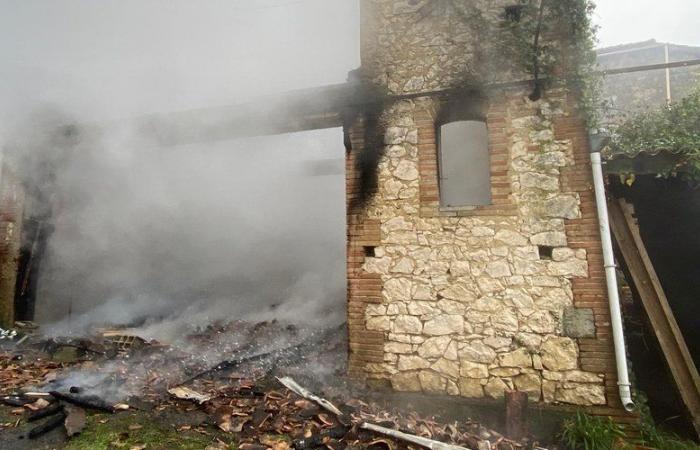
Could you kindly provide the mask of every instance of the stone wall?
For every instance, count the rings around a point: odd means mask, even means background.
[[[473,102],[486,100],[485,116],[490,139],[492,205],[443,212],[439,206],[436,122],[445,97],[434,92],[456,86],[469,77],[471,56],[443,66],[442,56],[458,55],[467,47],[474,48],[475,39],[452,39],[455,27],[445,36],[434,37],[433,29],[415,21],[419,2],[369,1],[372,25],[363,27],[363,68],[392,93],[419,92],[414,96],[387,103],[376,121],[381,124],[383,142],[373,146],[366,142],[365,116],[346,124],[348,148],[348,203],[358,196],[357,158],[364,152],[380,152],[377,189],[366,206],[348,210],[348,288],[351,373],[390,384],[394,389],[468,397],[501,397],[506,389],[521,389],[540,402],[619,408],[598,232],[584,125],[575,115],[574,98],[563,89],[549,90],[543,99],[532,103],[527,97],[530,87],[489,90]],[[453,26],[453,16],[435,13],[424,21]],[[377,48],[369,45],[369,32],[378,32],[377,23],[383,23]],[[392,47],[406,55],[400,57],[390,54]],[[412,82],[423,73],[422,82]]]
[[[478,80],[507,80],[518,76],[505,71],[506,64],[501,64],[492,57],[499,53],[479,32],[478,28],[499,22],[506,6],[515,3],[511,0],[442,0],[361,0],[361,56],[364,75],[393,94],[401,94],[430,91],[462,86],[467,82]]]

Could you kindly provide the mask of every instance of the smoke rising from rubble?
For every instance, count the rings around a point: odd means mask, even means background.
[[[186,2],[154,2],[105,2],[98,7],[90,2],[4,2],[5,45],[11,57],[0,63],[0,72],[7,82],[0,90],[2,127],[0,137],[6,153],[5,162],[54,191],[53,231],[42,267],[36,308],[38,322],[53,323],[56,334],[77,333],[104,322],[140,326],[149,337],[169,338],[214,321],[247,318],[261,320],[276,318],[304,324],[337,323],[344,318],[344,181],[342,175],[309,177],[308,161],[343,157],[343,141],[340,129],[159,148],[130,128],[106,126],[97,134],[79,127],[63,136],[36,133],[64,123],[114,124],[111,120],[145,113],[232,104],[272,92],[344,81],[346,72],[358,66],[356,4],[342,0],[312,0],[298,4],[261,0],[254,2],[211,2],[208,9]],[[48,159],[58,163],[54,182],[38,169]],[[125,19],[112,37],[110,11]],[[74,22],[62,25],[52,15],[71,18]]]

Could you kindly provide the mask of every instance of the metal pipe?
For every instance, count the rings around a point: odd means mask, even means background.
[[[609,221],[601,159],[600,149],[596,148],[591,154],[591,159],[597,209],[600,228],[610,312],[617,371],[619,395],[623,406],[627,411],[632,411],[635,407],[632,399],[631,393],[622,320],[616,272]]]
[[[670,72],[670,68],[667,66],[665,70],[666,94],[666,100],[667,106],[671,106],[670,105],[672,101],[671,94],[671,85]],[[665,44],[664,49],[665,60],[665,64],[668,65],[670,61],[669,56],[669,49],[668,44]]]

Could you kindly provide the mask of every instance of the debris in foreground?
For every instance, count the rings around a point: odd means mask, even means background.
[[[417,444],[432,450],[470,450],[465,447],[447,444],[422,437],[413,435],[373,424],[369,423],[362,423],[361,428],[396,438],[405,441]]]
[[[202,394],[184,386],[178,386],[167,390],[169,391],[167,392],[179,399],[188,400],[193,400],[200,404],[210,400],[212,397],[209,395]]]
[[[276,379],[288,389],[300,396],[315,402],[327,410],[339,416],[344,415],[337,407],[327,400],[315,395],[300,385],[290,377],[281,377]]]
[[[36,415],[30,436],[37,437],[63,425],[69,437],[83,430],[85,410],[97,410],[117,414],[131,405],[137,410],[180,414],[193,419],[178,426],[176,430],[192,430],[205,435],[236,440],[239,449],[262,449],[285,450],[386,448],[396,450],[424,448],[440,450],[517,450],[533,447],[529,438],[510,439],[469,419],[448,423],[433,417],[422,417],[408,405],[397,407],[390,398],[369,392],[344,378],[343,357],[347,344],[337,330],[306,335],[274,323],[246,325],[236,322],[236,344],[205,359],[185,352],[180,348],[138,339],[134,345],[106,341],[100,334],[93,343],[81,338],[79,357],[67,362],[57,362],[50,357],[57,346],[45,346],[34,337],[19,350],[15,348],[0,354],[0,402],[19,408],[26,420]],[[213,326],[188,339],[193,348],[214,348],[226,329]],[[221,358],[222,362],[212,368],[212,358]],[[0,427],[18,427],[9,423]]]
[[[67,418],[66,413],[61,410],[61,411],[54,415],[49,417],[45,422],[31,429],[28,433],[27,437],[30,439],[34,439],[39,437],[64,424],[64,420]]]
[[[65,408],[67,416],[66,416],[64,424],[68,437],[70,437],[82,432],[86,425],[86,414],[84,409],[74,406],[69,405]]]
[[[50,394],[55,398],[80,407],[91,409],[95,409],[113,413],[115,409],[114,405],[107,402],[101,398],[95,395],[83,395],[68,393],[64,393],[56,391],[51,391]]]
[[[0,340],[6,340],[4,339],[10,340],[14,339],[17,335],[17,331],[13,329],[6,329],[0,328]]]

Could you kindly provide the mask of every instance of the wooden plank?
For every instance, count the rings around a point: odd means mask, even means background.
[[[383,97],[376,89],[357,83],[345,83],[280,93],[273,96],[267,96],[236,105],[183,111],[164,114],[154,114],[137,118],[132,122],[138,134],[164,146],[179,145],[287,133],[343,126],[343,115],[367,109],[371,105],[382,101]]]
[[[683,401],[691,416],[696,431],[700,437],[700,377],[672,311],[641,237],[633,212],[633,207],[621,199],[619,201],[611,200],[607,204],[610,212],[610,220],[614,236],[632,279],[631,280],[640,296],[644,308],[654,330],[655,334]]]

